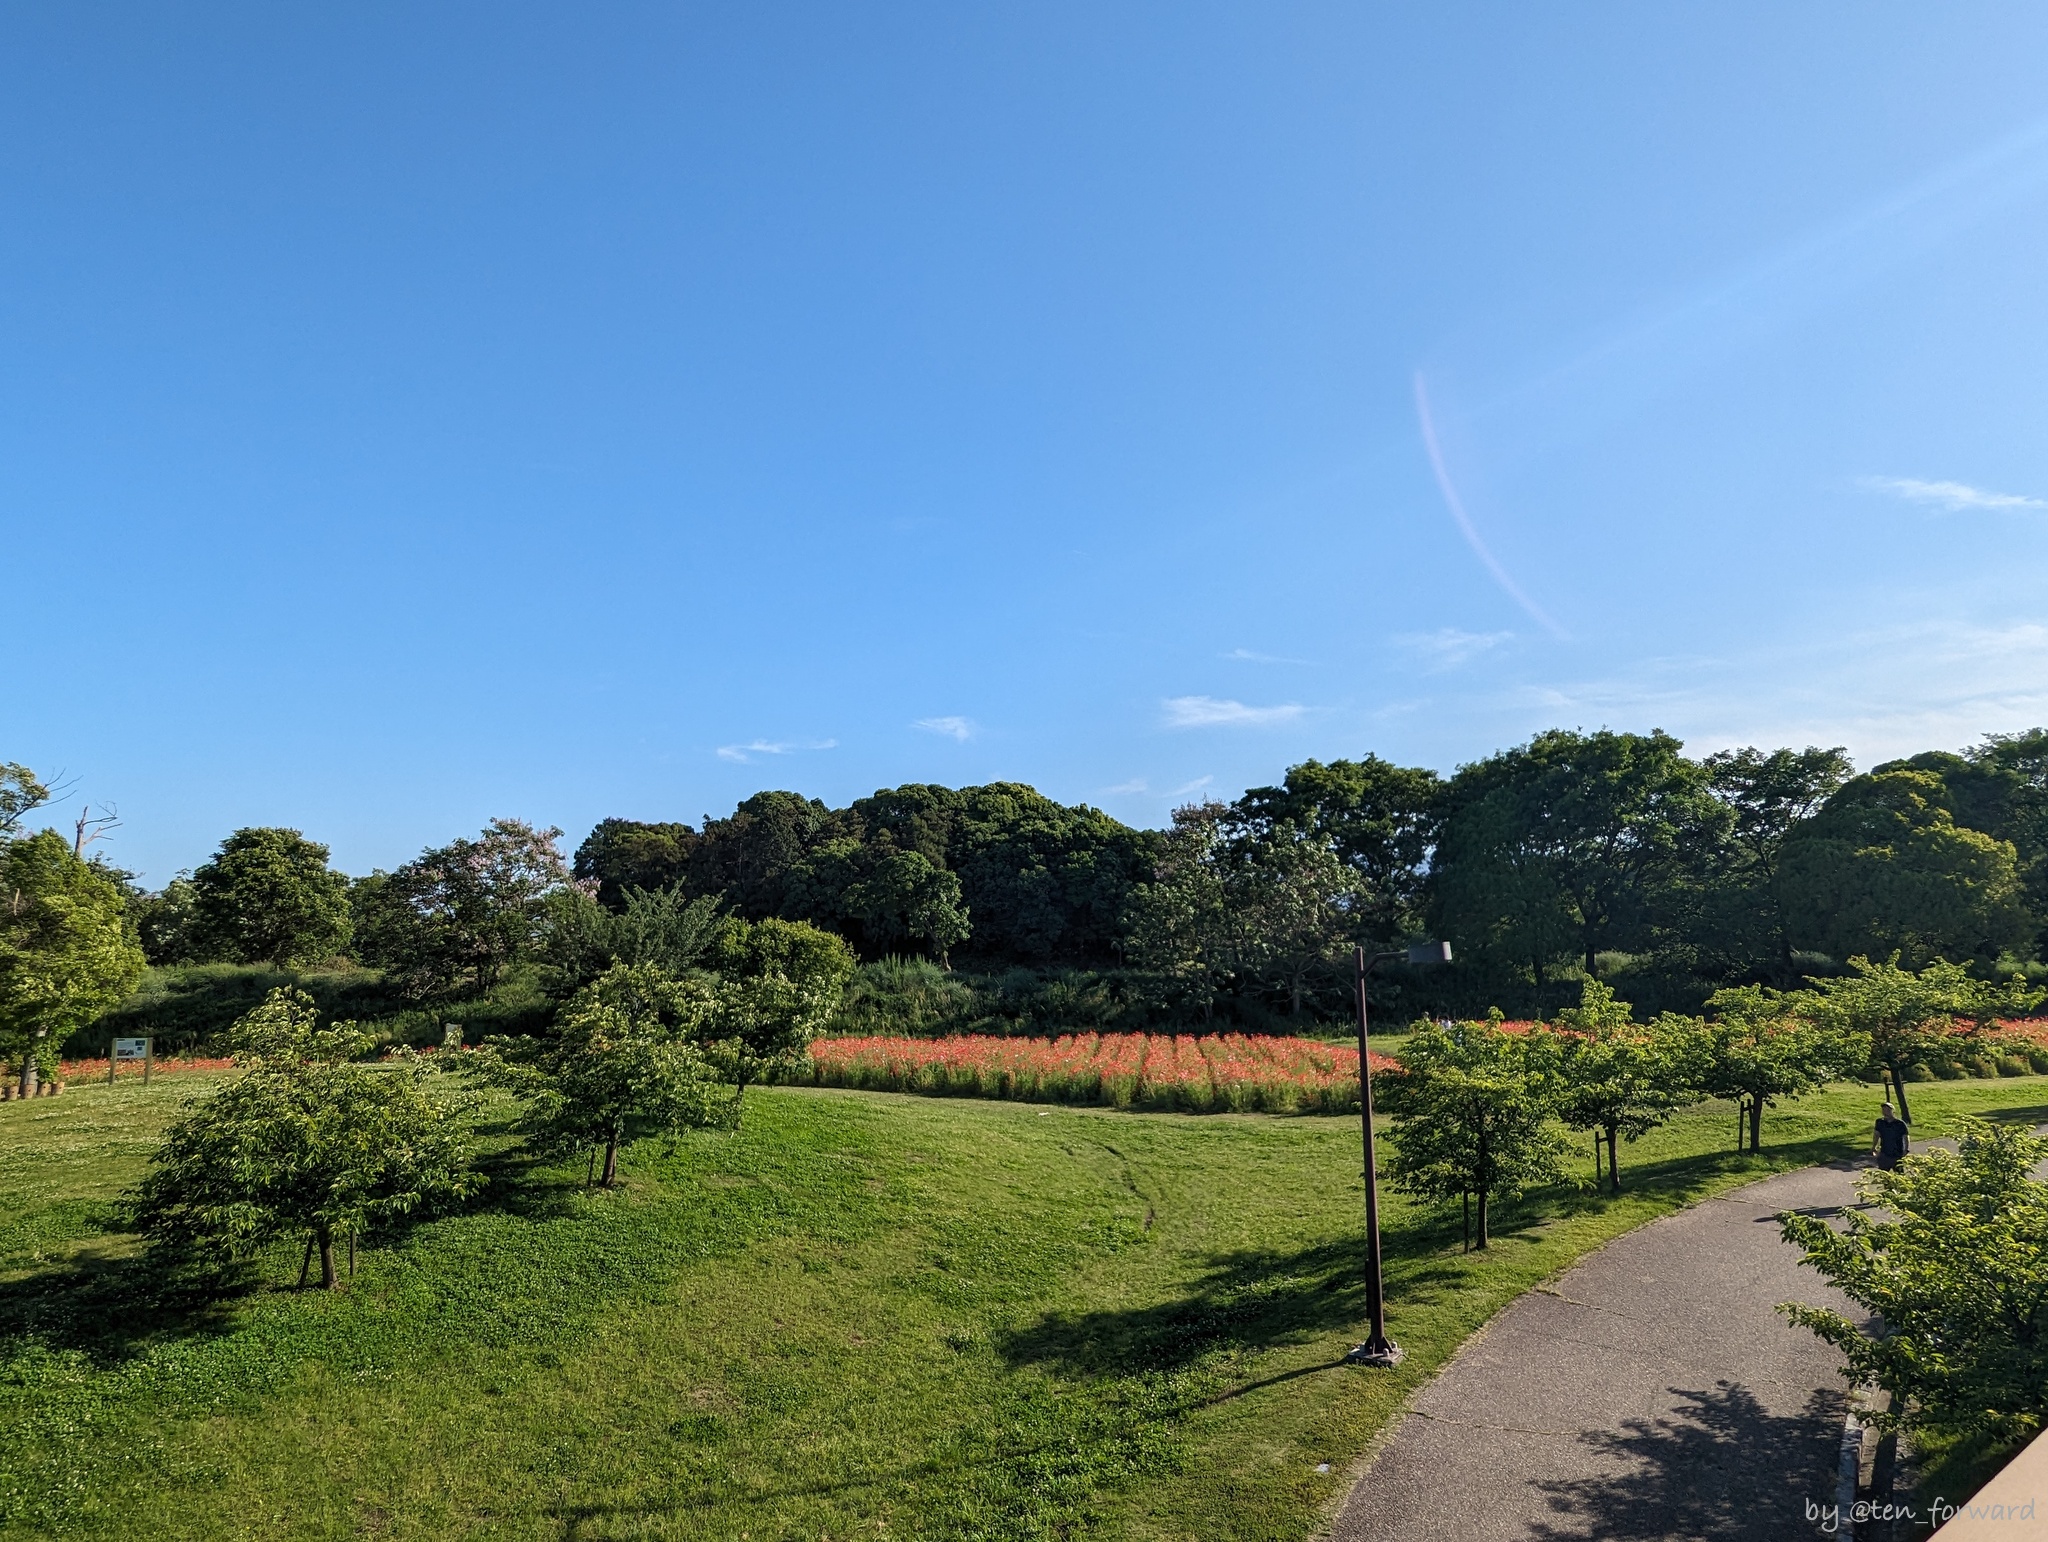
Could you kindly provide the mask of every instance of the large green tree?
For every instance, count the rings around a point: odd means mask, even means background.
[[[0,843],[0,1048],[15,1065],[21,1096],[34,1095],[42,1075],[52,1068],[65,1038],[118,1003],[138,981],[146,964],[126,914],[124,885],[97,864],[80,859],[61,836],[50,830]]]
[[[1442,781],[1433,770],[1398,766],[1370,754],[1361,760],[1308,761],[1287,770],[1282,786],[1251,788],[1233,806],[1233,824],[1248,833],[1285,826],[1320,837],[1357,875],[1352,889],[1356,922],[1364,939],[1386,945],[1413,935],[1419,927]]]
[[[218,1264],[249,1258],[277,1237],[306,1236],[302,1285],[317,1249],[324,1289],[337,1286],[336,1239],[354,1240],[365,1229],[469,1196],[480,1184],[465,1126],[468,1100],[434,1093],[435,1074],[425,1063],[406,1054],[383,1066],[360,1063],[372,1040],[349,1022],[320,1027],[313,1000],[296,990],[279,989],[236,1025],[231,1038],[240,1075],[216,1089],[172,1124],[135,1196],[136,1225],[153,1243]]]
[[[1456,938],[1462,947],[1528,966],[1540,991],[1547,970],[1568,959],[1593,976],[1601,951],[1643,951],[1668,942],[1702,874],[1710,869],[1732,816],[1714,795],[1706,768],[1683,757],[1681,742],[1666,733],[1581,733],[1558,730],[1459,770],[1446,789],[1433,875],[1439,933]]]
[[[1217,996],[1235,976],[1241,960],[1243,931],[1240,915],[1230,905],[1224,862],[1226,805],[1213,800],[1174,809],[1170,827],[1157,844],[1151,880],[1134,889],[1125,921],[1130,959],[1165,982],[1171,1007],[1198,1011],[1205,1020],[1212,1017]]]
[[[599,822],[576,850],[572,873],[579,882],[596,884],[595,898],[611,910],[624,910],[629,890],[661,891],[683,884],[687,880],[690,860],[699,842],[698,832],[685,822],[643,822],[609,818]]]
[[[2023,903],[2014,845],[1957,822],[1949,789],[1938,775],[1924,770],[1893,770],[1854,778],[1785,840],[1774,884],[1794,944],[1842,959],[1858,954],[1881,956],[1897,950],[1912,966],[1937,958],[1976,958],[1989,962],[2028,937],[2031,926]]]
[[[1357,869],[1342,859],[1325,833],[1282,821],[1260,823],[1234,836],[1223,848],[1224,891],[1236,945],[1236,965],[1252,982],[1286,999],[1290,1015],[1299,1016],[1315,982],[1333,973],[1339,977],[1340,995],[1350,972],[1332,968],[1349,957],[1353,944],[1374,930],[1367,916],[1373,900]]]
[[[559,829],[540,829],[516,819],[494,819],[479,836],[432,849],[388,874],[377,874],[357,885],[358,951],[365,961],[387,969],[401,984],[419,996],[488,992],[511,965],[537,954],[546,935],[550,898],[572,882],[558,849]]]
[[[329,848],[287,828],[253,827],[236,830],[191,877],[192,918],[187,946],[200,957],[238,963],[266,963],[282,967],[323,959],[345,948],[351,935],[347,878],[329,868]]]
[[[1727,806],[1732,816],[1715,869],[1703,889],[1692,927],[1692,952],[1709,977],[1740,979],[1763,971],[1784,986],[1795,982],[1792,937],[1776,884],[1784,844],[1854,773],[1844,749],[1808,747],[1804,750],[1743,748],[1715,753],[1704,761],[1713,795]]]

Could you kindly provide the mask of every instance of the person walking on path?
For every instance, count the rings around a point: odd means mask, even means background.
[[[1909,1151],[1909,1124],[1895,1116],[1893,1105],[1887,1101],[1882,1103],[1880,1115],[1874,1127],[1872,1154],[1881,1170],[1892,1171]]]

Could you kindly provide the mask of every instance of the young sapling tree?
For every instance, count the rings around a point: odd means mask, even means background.
[[[317,1248],[323,1289],[336,1288],[335,1238],[355,1239],[366,1227],[466,1197],[480,1186],[463,1118],[473,1099],[432,1093],[436,1072],[409,1053],[377,1066],[355,1060],[370,1044],[352,1022],[319,1027],[313,1000],[294,989],[278,989],[233,1028],[234,1054],[244,1073],[201,1100],[172,1125],[134,1197],[137,1226],[153,1243],[218,1266],[249,1257],[275,1238],[304,1233],[308,1242],[300,1283]]]
[[[1457,1198],[1476,1202],[1476,1248],[1490,1245],[1489,1201],[1562,1179],[1567,1142],[1553,1117],[1561,1087],[1558,1044],[1551,1034],[1511,1034],[1499,1028],[1497,1012],[1493,1022],[1422,1027],[1402,1050],[1403,1074],[1386,1078],[1388,1113],[1398,1116],[1389,1137],[1394,1149],[1386,1171],[1393,1186],[1422,1198],[1441,1201]]]
[[[1560,1078],[1559,1117],[1570,1127],[1594,1132],[1596,1161],[1601,1144],[1606,1147],[1610,1190],[1619,1194],[1618,1141],[1633,1142],[1668,1120],[1673,1112],[1697,1100],[1706,1058],[1696,1022],[1667,1013],[1646,1026],[1634,1023],[1630,1003],[1618,1001],[1611,987],[1591,978],[1583,984],[1581,1005],[1556,1014]]]
[[[1843,1028],[1826,1026],[1801,1015],[1801,998],[1756,985],[1720,990],[1709,998],[1700,1087],[1706,1094],[1735,1101],[1748,1129],[1747,1150],[1760,1153],[1763,1110],[1779,1099],[1803,1095],[1863,1066],[1869,1054],[1867,1037]]]
[[[1851,958],[1849,976],[1810,980],[1810,989],[1796,993],[1797,1010],[1815,1022],[1866,1043],[1868,1063],[1890,1078],[1902,1120],[1911,1118],[1904,1082],[1906,1069],[1918,1061],[1944,1058],[1954,1052],[1956,1034],[1985,1026],[2004,1016],[2025,1014],[2048,996],[2048,991],[2028,987],[2020,976],[2000,984],[1975,978],[1963,965],[1936,959],[1918,972],[1900,967],[1897,953],[1879,964],[1862,957]]]
[[[716,993],[706,981],[674,979],[653,965],[615,964],[574,996],[561,1013],[552,1036],[491,1039],[472,1061],[485,1081],[510,1090],[527,1104],[520,1125],[537,1151],[545,1155],[588,1149],[603,1152],[602,1186],[615,1185],[620,1148],[643,1136],[718,1123],[723,1112],[717,1094],[718,1078],[697,1040],[716,1008]]]
[[[746,1087],[796,1063],[838,1008],[846,984],[855,971],[855,957],[842,938],[804,923],[770,918],[755,924],[732,918],[723,925],[707,959],[720,975],[714,1017],[705,1030],[706,1052],[736,1090],[732,1105],[735,1128],[741,1118]]]

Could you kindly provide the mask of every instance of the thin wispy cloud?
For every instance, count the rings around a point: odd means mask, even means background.
[[[1136,778],[1101,790],[1098,796],[1115,796],[1141,794],[1149,791],[1147,781],[1143,778]]]
[[[1218,656],[1227,660],[1272,665],[1306,665],[1308,660],[1289,657],[1270,655],[1239,647]]]
[[[1177,798],[1201,791],[1213,783],[1215,779],[1213,775],[1204,775],[1175,788],[1170,795]]]
[[[1299,719],[1305,708],[1293,703],[1270,706],[1251,706],[1238,701],[1201,695],[1192,695],[1167,699],[1162,703],[1167,727],[1177,729],[1219,726],[1259,727],[1276,725]]]
[[[716,753],[719,758],[736,763],[750,763],[758,757],[782,755],[805,750],[825,750],[837,747],[835,739],[802,743],[758,740],[745,744],[725,745],[717,748]]]
[[[1977,488],[1960,482],[1872,476],[1861,479],[1863,486],[1913,502],[1931,504],[1951,512],[1979,509],[2048,508],[2048,502],[2032,497]]]
[[[1464,507],[1462,498],[1452,478],[1437,435],[1425,378],[1419,370],[1412,379],[1418,420],[1424,447],[1447,510],[1472,551],[1503,591],[1544,629],[1562,640],[1567,634],[1526,593],[1486,545]]]
[[[979,726],[967,717],[954,715],[934,717],[917,720],[913,725],[917,729],[964,742],[973,737]]]
[[[1397,644],[1423,658],[1427,667],[1433,670],[1447,670],[1461,665],[1510,641],[1514,634],[1507,631],[1480,633],[1447,627],[1433,632],[1401,634],[1394,639]]]

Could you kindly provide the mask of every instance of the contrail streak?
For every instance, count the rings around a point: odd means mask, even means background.
[[[1418,371],[1414,376],[1414,388],[1421,433],[1440,490],[1449,511],[1468,544],[1499,585],[1533,620],[1561,640],[1567,636],[1563,629],[1533,602],[1486,546],[1469,517],[1448,471],[1435,431],[1424,376]]]

